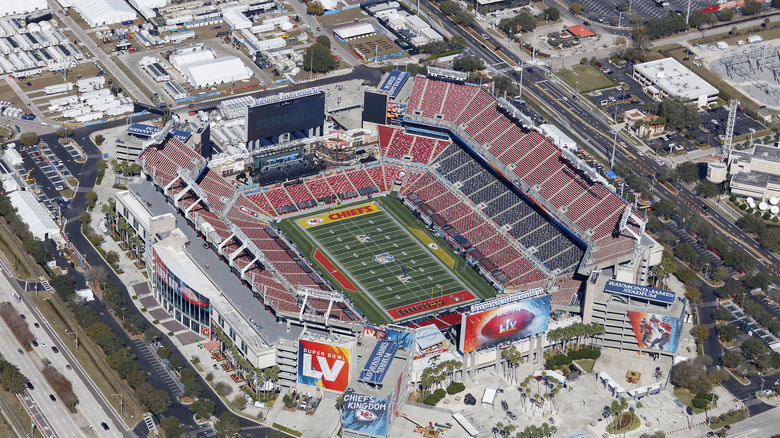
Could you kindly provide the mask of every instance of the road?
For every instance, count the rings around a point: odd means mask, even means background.
[[[0,350],[7,359],[20,367],[21,372],[29,378],[35,389],[26,391],[26,395],[35,402],[30,405],[39,407],[42,414],[59,437],[99,436],[95,431],[101,430],[100,436],[118,437],[131,437],[129,430],[113,408],[49,324],[43,317],[24,291],[15,280],[7,279],[5,271],[0,278],[0,289],[3,295],[2,299],[13,303],[19,312],[24,314],[39,345],[23,355],[18,354],[19,345],[15,337],[8,336],[0,338]],[[71,381],[74,392],[79,399],[78,414],[70,414],[40,373],[41,358],[49,358],[51,367],[55,368]],[[101,426],[101,422],[105,422],[110,425],[110,431],[104,431]],[[18,303],[12,296],[12,292],[16,292],[22,301]],[[49,394],[55,394],[56,401],[49,400]],[[36,322],[41,323],[38,329],[32,325]],[[53,345],[59,349],[57,354],[52,349]],[[67,371],[66,365],[70,365],[72,369]]]
[[[63,216],[69,220],[64,229],[70,241],[82,255],[90,266],[103,266],[108,274],[108,280],[116,284],[127,302],[133,300],[127,288],[116,273],[106,263],[95,249],[81,233],[78,215],[86,210],[84,194],[93,187],[96,179],[97,167],[96,163],[100,156],[100,150],[87,139],[89,133],[93,130],[124,124],[124,119],[91,127],[81,127],[74,130],[72,138],[77,141],[89,158],[83,164],[72,161],[67,164],[70,171],[79,177],[81,190],[77,192],[68,209],[63,212]],[[112,315],[96,300],[89,304],[97,311],[103,323],[107,324],[139,359],[138,363],[147,373],[148,380],[154,387],[166,390],[173,402],[166,415],[176,416],[184,425],[194,428],[198,426],[195,422],[188,406],[177,402],[180,394],[168,386],[164,377],[155,366],[154,362],[142,359],[149,356],[149,348],[144,342],[135,342],[131,339]],[[199,378],[201,385],[204,389],[203,395],[216,402],[215,416],[228,409],[221,399],[203,379]],[[254,429],[260,423],[238,416],[241,427],[252,427],[252,436],[265,437],[268,428]],[[56,134],[43,137],[52,147],[56,154],[62,158],[70,155],[56,141]],[[181,358],[186,367],[192,367],[167,337],[163,337],[162,344]],[[85,284],[83,274],[71,268],[68,274],[76,280],[77,288]],[[146,426],[141,421],[133,430],[136,436],[145,437],[148,433]],[[209,436],[208,430],[200,430],[197,436]],[[133,306],[127,308],[140,315],[140,310]]]

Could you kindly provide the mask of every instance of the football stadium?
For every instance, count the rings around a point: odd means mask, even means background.
[[[261,303],[280,316],[319,320],[383,323],[430,315],[499,293],[509,293],[543,287],[551,292],[553,306],[578,309],[583,282],[591,272],[632,260],[644,229],[644,218],[612,190],[605,179],[572,152],[549,141],[515,106],[468,82],[456,72],[433,69],[428,76],[419,76],[413,80],[401,126],[379,125],[376,133],[362,135],[359,142],[338,142],[344,138],[302,138],[285,133],[285,139],[299,139],[256,152],[246,162],[252,167],[253,182],[238,181],[174,137],[147,149],[139,159],[146,174],[175,208],[197,229]],[[329,165],[319,146],[340,143],[338,166]],[[377,207],[377,212],[367,212],[337,221],[323,220],[334,214],[348,214],[351,208]],[[352,162],[344,150],[356,153]]]

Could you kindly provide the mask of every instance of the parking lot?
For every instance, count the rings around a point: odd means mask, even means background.
[[[765,341],[770,347],[778,342],[769,332],[751,318],[745,314],[741,308],[733,302],[730,301],[723,304],[723,307],[730,311],[734,316],[733,324],[734,323],[749,335],[757,337]]]
[[[566,3],[570,5],[576,3],[582,5],[583,15],[594,21],[606,24],[612,24],[613,18],[616,24],[620,19],[620,26],[626,27],[631,25],[631,13],[624,13],[620,14],[616,7],[622,1],[606,0],[567,0]],[[623,2],[629,5],[631,10],[639,14],[645,19],[662,17],[673,11],[687,11],[688,4],[684,1],[678,0],[666,0],[669,6],[661,6],[652,0],[631,0]],[[710,3],[699,0],[693,0],[691,3],[691,10],[700,9]]]
[[[697,135],[696,140],[701,143],[708,143],[712,146],[718,146],[721,144],[717,140],[718,135],[725,135],[725,132],[728,119],[728,108],[724,107],[718,108],[701,113],[700,118],[700,125],[696,131]],[[743,112],[737,112],[734,129],[734,136],[746,135],[767,129],[762,124],[752,119]]]
[[[648,96],[640,95],[642,96],[632,94],[631,90],[625,90],[621,85],[607,89],[595,91],[587,96],[590,101],[595,105],[602,108],[603,111],[612,117],[618,117],[626,111],[633,109],[641,109],[647,103],[653,102]]]

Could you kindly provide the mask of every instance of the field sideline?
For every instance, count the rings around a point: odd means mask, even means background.
[[[441,239],[432,235],[402,204],[392,197],[379,197],[374,199],[345,205],[335,210],[323,210],[310,214],[283,220],[279,225],[283,232],[296,243],[306,257],[333,286],[347,295],[372,323],[380,324],[415,317],[446,307],[454,307],[473,300],[494,296],[496,291],[488,284],[460,257],[456,256]],[[359,292],[350,291],[351,287],[341,287],[337,277],[344,283],[344,277],[358,288]],[[327,219],[335,211],[336,220]],[[318,259],[330,267],[326,270]],[[332,264],[323,260],[323,254]],[[319,250],[316,259],[314,250]]]

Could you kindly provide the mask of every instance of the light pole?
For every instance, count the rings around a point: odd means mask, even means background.
[[[76,332],[71,332],[67,330],[66,329],[66,334],[75,336],[76,349],[77,353],[79,348],[78,333]]]
[[[120,400],[120,415],[123,415],[123,395],[121,394],[112,394],[112,396],[119,396]]]

